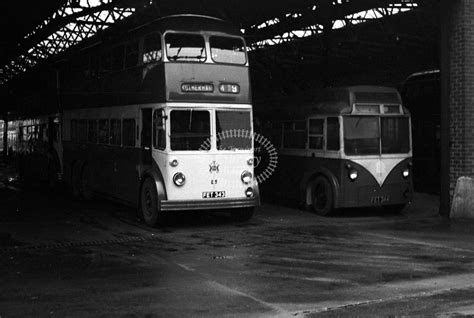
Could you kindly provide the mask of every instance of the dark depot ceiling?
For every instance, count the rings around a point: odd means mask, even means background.
[[[0,61],[2,65],[6,64],[6,60],[12,56],[16,51],[16,48],[26,34],[30,32],[44,20],[52,15],[60,6],[65,0],[49,0],[45,1],[31,0],[2,0],[0,3]]]

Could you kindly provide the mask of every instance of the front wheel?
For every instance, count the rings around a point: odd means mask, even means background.
[[[329,182],[325,177],[319,176],[314,179],[310,184],[311,198],[312,202],[311,203],[312,210],[317,214],[323,216],[329,216],[333,213],[334,199],[333,192],[331,186]]]
[[[232,218],[237,221],[241,222],[250,220],[252,217],[254,213],[254,207],[249,207],[245,208],[241,208],[237,209],[234,211],[232,211]]]
[[[144,182],[141,189],[140,200],[140,204],[141,212],[143,219],[147,225],[153,227],[165,224],[166,218],[164,212],[160,211],[159,206],[159,201],[155,183],[151,178],[147,178]]]

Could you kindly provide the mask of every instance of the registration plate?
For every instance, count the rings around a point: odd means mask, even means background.
[[[375,196],[371,198],[371,203],[374,204],[381,204],[389,202],[389,196],[387,195],[385,196]]]
[[[203,199],[220,198],[224,198],[225,196],[225,191],[213,191],[209,192],[202,192],[202,197]]]

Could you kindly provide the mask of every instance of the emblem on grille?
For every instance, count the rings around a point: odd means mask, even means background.
[[[210,173],[214,172],[218,173],[219,171],[219,164],[216,163],[216,161],[214,161],[208,166],[210,167],[209,172],[212,172]]]
[[[254,143],[254,157],[252,158],[257,182],[261,183],[269,178],[276,169],[278,160],[278,155],[276,150],[270,140],[263,136],[257,133],[251,133],[250,131],[242,129],[231,129],[233,130],[228,130],[218,133],[216,137],[217,141],[230,140],[230,144],[232,145],[232,140],[241,138],[246,139],[253,139]],[[199,148],[201,150],[211,150],[211,139],[207,138]],[[210,172],[213,172],[213,166],[217,166],[214,171],[219,172],[219,166],[213,161],[210,166]]]

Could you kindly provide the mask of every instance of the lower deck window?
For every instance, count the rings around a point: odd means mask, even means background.
[[[170,142],[171,150],[209,150],[207,145],[210,145],[210,115],[209,111],[195,110],[172,110],[170,114],[171,126]]]
[[[248,111],[216,111],[217,150],[250,150],[252,146],[251,125],[250,112]]]
[[[109,137],[111,146],[112,145],[121,145],[121,123],[120,119],[111,119],[110,122],[110,137]]]
[[[135,146],[135,119],[123,119],[123,146]]]

